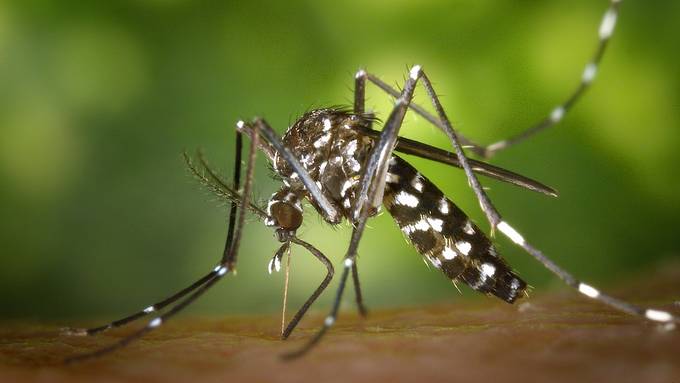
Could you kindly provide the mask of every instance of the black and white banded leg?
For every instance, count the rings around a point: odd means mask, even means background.
[[[287,339],[311,306],[323,292],[331,281],[334,274],[334,269],[330,261],[322,252],[307,242],[291,233],[301,224],[302,214],[299,198],[285,187],[272,195],[266,212],[255,205],[249,204],[248,209],[266,223],[271,222],[271,226],[277,226],[277,234],[283,242],[268,264],[269,273],[280,271],[283,254],[290,249],[291,244],[296,244],[303,247],[322,263],[327,270],[326,275],[320,284],[291,319],[282,332],[282,339]],[[213,171],[199,152],[199,157],[203,166],[210,178],[207,178],[188,161],[189,167],[202,183],[216,194],[231,202],[240,204],[242,199],[238,191],[234,190],[221,180],[217,174]],[[240,129],[248,134],[252,134],[245,125]]]
[[[593,287],[578,280],[547,257],[539,250],[530,244],[508,223],[502,219],[479,183],[476,176],[469,167],[468,161],[464,154],[449,120],[445,113],[427,76],[421,71],[422,81],[432,101],[434,107],[445,128],[447,134],[464,169],[469,182],[475,193],[491,225],[495,227],[513,242],[518,245],[566,283],[588,297],[597,300],[614,308],[630,314],[640,316],[652,321],[668,324],[671,329],[679,320],[668,312],[659,310],[640,307],[602,293]]]
[[[474,173],[464,152],[457,136],[439,100],[429,79],[419,65],[412,67],[405,85],[396,103],[364,168],[360,184],[361,190],[354,207],[352,217],[355,225],[349,247],[345,257],[344,267],[336,297],[331,310],[318,333],[300,349],[284,356],[290,358],[299,357],[307,352],[317,344],[337,319],[338,311],[347,278],[356,258],[357,250],[368,217],[374,214],[382,202],[392,150],[396,145],[399,130],[406,112],[411,102],[416,82],[421,80],[436,111],[439,123],[434,124],[442,129],[448,138],[486,217],[491,225],[492,231],[496,228],[568,284],[587,296],[624,312],[667,324],[671,327],[678,320],[666,311],[642,308],[604,294],[593,287],[578,281],[572,276],[549,259],[541,252],[526,242],[522,236],[503,219],[489,199]],[[362,96],[364,89],[362,78],[370,78],[370,75],[361,69],[356,77],[358,91],[355,95],[355,110],[363,110]]]
[[[594,81],[610,40],[614,32],[622,0],[609,0],[609,6],[603,16],[598,28],[598,39],[595,51],[583,70],[579,84],[569,95],[564,102],[555,106],[549,114],[536,124],[509,138],[486,145],[478,144],[457,132],[459,141],[477,155],[482,157],[489,158],[501,151],[521,142],[542,131],[554,126],[563,120],[565,116],[581,98]],[[360,71],[356,73],[357,83],[368,80],[393,97],[399,97],[400,92],[377,77],[364,71]],[[415,103],[410,103],[409,108],[440,129],[445,129],[440,120]]]
[[[323,337],[336,321],[339,309],[347,279],[355,263],[358,247],[364,231],[369,216],[374,215],[382,201],[391,151],[396,144],[398,133],[418,79],[420,69],[417,66],[417,70],[413,70],[384,126],[379,139],[371,151],[368,160],[364,166],[359,184],[361,189],[352,209],[352,220],[354,225],[349,246],[344,259],[343,268],[336,295],[332,307],[321,328],[312,339],[299,349],[284,355],[287,359],[300,357],[313,348]],[[363,109],[363,103],[361,95],[355,97],[357,111]]]
[[[299,161],[291,151],[281,141],[269,124],[263,118],[256,118],[252,124],[258,126],[259,130],[265,139],[265,142],[261,142],[260,149],[269,157],[273,164],[277,163],[279,158],[282,158],[291,168],[293,178],[299,179],[304,185],[305,189],[309,194],[309,198],[314,201],[318,205],[325,220],[331,223],[339,223],[342,218],[338,209],[322,192],[318,184],[313,181],[308,171]],[[351,266],[352,278],[355,291],[355,298],[358,310],[361,316],[365,317],[368,311],[364,303],[359,278],[358,267],[354,261]],[[251,124],[243,124],[241,121],[238,125],[240,131],[251,137],[254,133],[250,128]],[[286,337],[291,333],[288,330]]]
[[[67,335],[72,335],[79,336],[92,335],[125,325],[150,314],[161,310],[185,296],[208,281],[213,278],[220,268],[219,264],[215,269],[205,275],[201,278],[190,285],[167,298],[151,305],[142,310],[120,319],[111,322],[105,325],[91,328],[67,328],[62,331]],[[233,228],[235,223],[237,208],[237,202],[232,202],[230,210],[226,240],[221,264],[226,262],[229,248],[233,239]],[[236,135],[236,158],[233,183],[237,190],[240,183],[241,170],[242,135],[238,133]],[[196,175],[199,175],[197,169],[193,167],[188,157],[185,152],[185,159]]]
[[[477,153],[487,158],[491,157],[498,152],[523,141],[536,134],[557,124],[563,119],[565,115],[582,96],[586,90],[590,87],[594,80],[606,49],[613,34],[618,16],[620,4],[622,0],[610,0],[610,4],[603,16],[598,29],[598,42],[594,53],[584,68],[582,74],[579,84],[576,88],[567,98],[564,102],[553,108],[549,115],[536,124],[516,135],[504,140],[501,140],[483,147],[476,146],[473,150]]]
[[[194,283],[170,297],[139,312],[106,325],[89,329],[83,329],[67,330],[67,334],[80,335],[90,335],[129,323],[144,316],[154,313],[174,303],[190,293],[188,297],[173,306],[164,313],[155,317],[142,328],[123,338],[110,346],[86,353],[67,358],[65,362],[70,363],[98,357],[114,351],[125,346],[161,325],[197,299],[224,276],[235,268],[237,255],[245,219],[246,206],[250,206],[249,197],[251,193],[255,156],[257,151],[259,135],[254,135],[251,139],[250,148],[245,180],[240,203],[232,202],[229,219],[229,223],[224,253],[221,261],[213,270]],[[241,135],[237,133],[237,162],[235,163],[234,188],[238,190],[240,181],[241,151],[242,142]]]
[[[561,279],[568,285],[576,289],[585,296],[599,301],[612,307],[632,315],[640,316],[652,321],[668,324],[671,329],[679,320],[668,312],[659,310],[640,307],[602,293],[588,284],[579,281],[547,257],[539,250],[527,242],[521,234],[508,223],[502,219],[479,183],[475,174],[471,171],[456,135],[445,113],[427,76],[416,66],[420,72],[423,83],[431,99],[436,112],[440,119],[464,169],[469,182],[475,193],[491,225],[495,227],[508,238],[523,249]]]

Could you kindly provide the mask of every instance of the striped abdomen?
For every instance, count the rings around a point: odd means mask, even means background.
[[[499,254],[489,239],[473,222],[430,181],[418,173],[408,162],[394,155],[390,161],[383,202],[405,235],[415,247],[431,264],[440,269],[453,281],[461,281],[477,291],[494,295],[510,303],[514,302],[526,288],[526,283],[517,276]]]

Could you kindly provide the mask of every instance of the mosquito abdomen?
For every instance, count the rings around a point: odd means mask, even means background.
[[[461,281],[477,291],[494,295],[503,300],[510,303],[514,302],[526,288],[526,283],[515,274],[483,232],[468,218],[464,212],[445,196],[439,188],[421,174],[406,161],[397,156],[392,157],[389,166],[383,202],[404,234],[417,250],[435,267],[441,270],[446,276],[454,281]]]

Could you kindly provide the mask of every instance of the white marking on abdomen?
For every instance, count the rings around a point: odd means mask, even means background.
[[[400,176],[397,174],[387,173],[386,182],[391,184],[395,184],[399,183],[400,180]]]
[[[443,251],[442,254],[443,257],[447,260],[451,260],[458,256],[458,253],[457,253],[452,249],[450,247],[446,246]]]
[[[430,225],[426,219],[422,219],[419,221],[414,225],[413,226],[416,230],[425,231],[429,230],[431,226]]]
[[[419,202],[419,199],[415,196],[409,193],[402,190],[396,195],[395,200],[396,203],[402,205],[412,207],[414,208],[418,206]]]
[[[411,186],[419,192],[422,192],[423,190],[423,183],[420,178],[422,177],[418,174],[415,175],[411,182]]]
[[[470,243],[466,241],[459,241],[455,243],[456,248],[463,254],[466,255],[468,255],[472,247]]]
[[[432,229],[438,232],[442,232],[443,228],[443,220],[436,218],[427,218],[427,220]]]
[[[463,229],[464,232],[469,235],[473,235],[475,232],[473,227],[470,221],[468,220],[464,226]]]
[[[439,203],[439,211],[443,214],[448,214],[449,212],[449,203],[446,198],[447,197],[442,197],[442,198]]]
[[[496,267],[493,265],[489,263],[485,263],[481,265],[481,270],[482,274],[488,277],[493,277],[496,271]]]

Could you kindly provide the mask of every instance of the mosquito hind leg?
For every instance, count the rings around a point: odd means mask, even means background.
[[[427,75],[421,69],[420,77],[436,112],[444,126],[447,135],[464,170],[470,185],[476,195],[478,200],[492,227],[497,229],[526,252],[561,279],[568,285],[587,297],[597,300],[618,310],[653,321],[665,323],[672,327],[680,321],[669,312],[648,308],[643,308],[605,294],[588,284],[581,282],[546,256],[539,250],[527,242],[522,235],[506,222],[502,218],[480,185],[476,176],[472,171],[455,132],[452,127],[450,121],[446,115]]]
[[[522,142],[540,132],[556,125],[563,119],[565,115],[583,95],[593,82],[611,37],[614,31],[618,15],[620,4],[622,0],[610,0],[609,6],[605,12],[598,28],[598,41],[595,51],[588,62],[584,67],[580,81],[578,85],[569,95],[564,102],[553,108],[550,114],[534,125],[519,133],[509,138],[495,142],[484,147],[482,155],[488,159],[500,151],[508,148]]]
[[[614,32],[621,0],[610,0],[609,5],[603,16],[598,28],[598,41],[595,51],[584,68],[579,84],[569,95],[563,103],[559,104],[544,118],[536,124],[509,138],[486,145],[476,143],[457,132],[459,141],[477,155],[481,157],[488,158],[503,150],[522,142],[536,134],[557,125],[581,98],[594,81],[609,42]],[[399,97],[400,92],[374,75],[363,71],[357,72],[357,78],[362,77],[364,85],[366,80],[372,83],[385,92],[393,97]],[[408,107],[435,126],[441,129],[445,128],[442,122],[419,105],[412,103]]]

